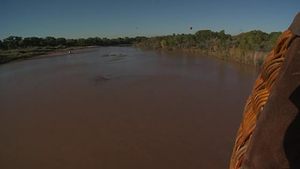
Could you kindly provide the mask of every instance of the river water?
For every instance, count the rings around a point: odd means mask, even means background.
[[[159,169],[228,168],[235,137],[242,115],[242,111],[253,84],[260,70],[254,67],[192,53],[143,50],[130,47],[101,47],[92,52],[68,55],[59,57],[31,60],[0,65],[0,168],[7,169],[27,168],[34,169],[100,168],[107,169]],[[104,53],[109,56],[103,57]]]

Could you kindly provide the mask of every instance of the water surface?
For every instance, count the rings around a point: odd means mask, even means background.
[[[249,66],[190,53],[140,50],[132,47],[99,47],[95,52],[68,55],[66,56],[17,62],[0,66],[0,168],[6,169],[25,168],[35,169],[72,168],[136,169],[197,168],[228,168],[237,129],[240,122],[245,101],[260,70]],[[107,57],[101,57],[105,54],[112,54]]]

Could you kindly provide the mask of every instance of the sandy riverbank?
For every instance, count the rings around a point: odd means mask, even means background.
[[[98,48],[100,46],[88,46],[86,47],[72,48],[68,48],[60,50],[57,50],[41,55],[34,56],[32,57],[24,60],[39,59],[44,58],[55,57],[69,55],[83,53],[92,52],[97,50],[94,48]]]
[[[58,49],[47,52],[39,52],[42,54],[32,54],[32,56],[31,57],[29,53],[29,56],[16,58],[9,60],[5,61],[1,63],[0,64],[5,64],[17,62],[28,60],[40,59],[45,58],[55,57],[69,55],[83,53],[92,52],[97,50],[94,48],[98,48],[100,46],[83,46],[85,47],[79,46],[81,47],[70,47],[62,49]]]

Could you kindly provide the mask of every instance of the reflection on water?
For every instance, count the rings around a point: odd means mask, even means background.
[[[0,168],[150,168],[224,168],[228,167],[235,136],[245,102],[259,70],[253,67],[190,53],[142,50],[131,47],[99,47],[96,52],[76,54],[66,56],[18,62],[0,66],[0,150]],[[116,53],[125,55],[121,57],[115,56],[101,57],[111,53]]]

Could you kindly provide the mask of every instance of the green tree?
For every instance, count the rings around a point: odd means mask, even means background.
[[[105,37],[101,40],[103,41],[103,45],[109,45],[110,44],[110,40],[107,38]]]
[[[199,30],[201,31],[197,31],[195,34],[195,35],[197,42],[205,42],[207,40],[214,38],[215,36],[214,32],[213,32],[210,30]]]
[[[170,36],[167,38],[167,42],[169,49],[173,49],[177,47],[176,46],[175,36]]]
[[[163,49],[167,49],[167,44],[166,40],[162,39],[164,40],[161,40],[161,45]]]
[[[41,42],[42,39],[35,37],[27,37],[29,38],[24,38],[24,43],[23,41],[24,45],[24,46],[28,47],[39,46]]]
[[[66,45],[69,46],[77,46],[78,44],[77,45],[77,40],[73,39],[66,39]]]
[[[275,47],[277,40],[282,33],[283,32],[271,32],[269,35],[268,47],[272,49]]]
[[[96,37],[94,41],[95,41],[95,44],[92,45],[102,45],[102,39],[98,37]]]
[[[161,42],[157,37],[154,42],[153,48],[156,49],[163,47],[161,46]]]
[[[20,47],[19,43],[22,39],[22,37],[14,36],[9,36],[9,37],[4,39],[3,42],[4,45],[9,49],[15,49],[19,47]]]
[[[38,46],[48,46],[47,41],[43,38],[38,38],[39,44]]]
[[[231,39],[231,35],[225,34],[225,30],[221,30],[221,31],[217,33],[217,38],[219,39],[219,43],[218,48],[222,50],[227,50],[230,46],[231,42],[230,44]]]
[[[110,40],[110,45],[114,45],[117,44],[117,39],[113,38],[111,39]]]
[[[56,46],[57,45],[56,40],[54,37],[46,37],[45,40],[47,45],[52,46]]]
[[[61,37],[62,38],[57,38],[56,40],[56,44],[59,45],[66,46],[66,39]]]
[[[77,41],[79,46],[86,46],[87,44],[86,43],[86,39],[82,38],[79,38]]]
[[[131,39],[129,37],[125,37],[124,39],[124,43],[128,44],[131,43]]]
[[[0,49],[3,49],[1,50],[5,49],[5,47],[2,41],[0,39]]]
[[[118,39],[117,37],[117,43],[120,44],[124,44],[124,39],[119,37]]]

